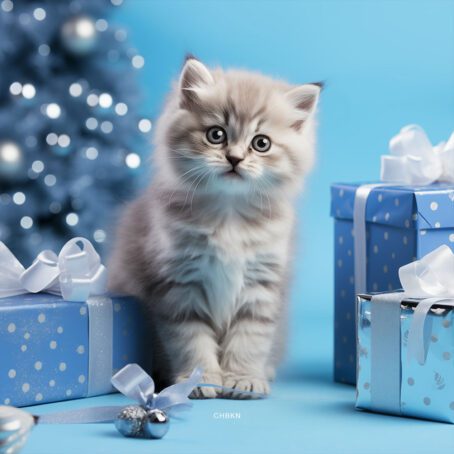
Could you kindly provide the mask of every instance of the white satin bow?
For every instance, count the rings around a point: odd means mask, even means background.
[[[454,254],[448,245],[443,245],[436,249],[419,260],[403,266],[399,270],[399,276],[402,287],[408,297],[415,298],[454,298]]]
[[[81,237],[76,237],[65,244],[58,256],[52,250],[44,250],[38,255],[30,267],[25,269],[4,243],[0,241],[0,298],[30,293],[45,292],[60,295],[67,301],[85,301],[91,296],[102,295],[106,292],[107,282],[107,271],[90,241]]]
[[[440,304],[447,306],[454,307],[454,254],[447,245],[443,245],[425,256],[421,259],[399,268],[400,281],[405,293],[403,297],[422,299],[415,308],[408,335],[407,356],[409,360],[415,358],[419,364],[424,365],[428,353],[430,342],[430,324],[432,320],[427,316],[433,305]]]
[[[387,182],[392,182],[409,185],[427,185],[437,182],[447,182],[454,183],[454,131],[447,142],[442,142],[435,146],[433,146],[422,128],[417,125],[408,125],[401,129],[399,133],[390,140],[389,146],[391,155],[382,156],[381,163],[381,180]]]

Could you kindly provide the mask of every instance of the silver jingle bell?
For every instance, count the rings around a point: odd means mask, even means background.
[[[146,438],[159,439],[165,436],[169,429],[170,422],[167,415],[164,411],[157,409],[152,410],[148,410],[143,426],[143,436]]]
[[[32,429],[36,422],[35,418],[30,414],[16,408],[7,406],[0,406],[0,454],[13,454],[18,453],[25,444]]]
[[[143,437],[143,429],[147,414],[146,410],[140,406],[134,405],[123,408],[117,416],[114,423],[116,428],[123,436],[128,437],[132,437],[139,438]]]

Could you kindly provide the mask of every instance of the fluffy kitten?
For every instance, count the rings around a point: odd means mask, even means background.
[[[147,192],[127,208],[121,223],[110,269],[114,289],[136,295],[142,300],[150,316],[154,338],[153,368],[155,374],[166,371],[168,380],[177,381],[185,378],[196,365],[204,368],[204,382],[269,394],[268,380],[272,378],[285,328],[286,295],[294,218],[294,199],[314,161],[314,113],[321,87],[313,84],[294,86],[256,74],[240,71],[210,70],[197,60],[189,58],[155,129],[155,178]],[[204,387],[195,391],[195,397],[215,397],[218,392],[214,388]]]

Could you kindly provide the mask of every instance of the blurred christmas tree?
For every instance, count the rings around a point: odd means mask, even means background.
[[[120,4],[122,0],[2,0],[0,4],[0,237],[22,261],[29,262],[41,249],[48,248],[58,251],[65,241],[74,236],[84,236],[93,241],[100,252],[105,249],[117,207],[132,196],[137,186],[151,122],[139,116],[137,109],[140,98],[137,90],[134,72],[143,66],[145,60],[126,44],[126,31],[114,27],[105,19],[110,9]]]

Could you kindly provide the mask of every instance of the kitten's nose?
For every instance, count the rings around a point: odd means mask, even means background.
[[[239,158],[235,156],[227,155],[226,158],[232,166],[234,169],[243,159],[244,158]]]

